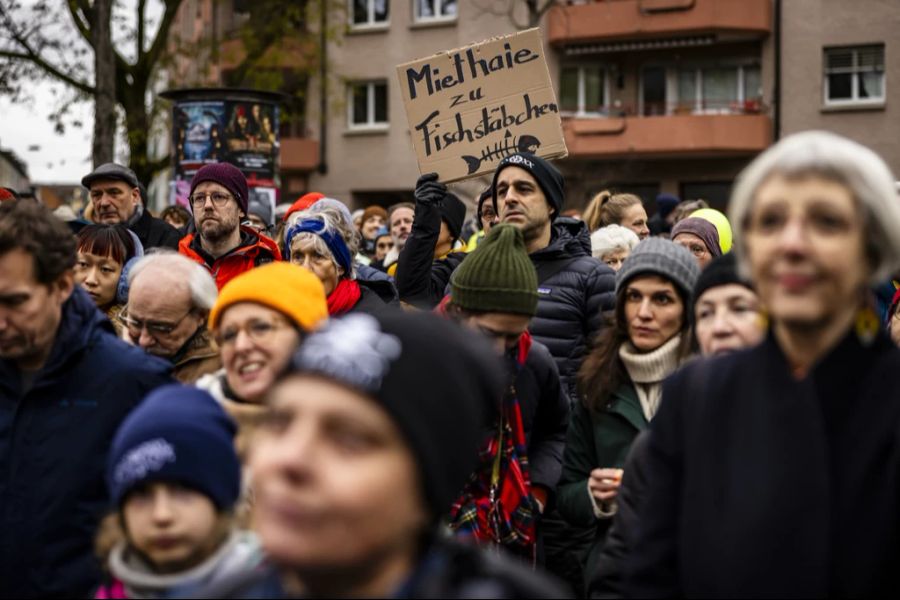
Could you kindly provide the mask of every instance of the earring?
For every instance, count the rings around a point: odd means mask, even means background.
[[[870,307],[864,307],[857,312],[855,326],[856,333],[859,339],[864,346],[870,346],[875,339],[878,333],[880,326],[879,320],[874,310]]]

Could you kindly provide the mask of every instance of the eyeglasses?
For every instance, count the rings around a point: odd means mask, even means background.
[[[222,348],[233,345],[236,341],[241,331],[245,332],[249,339],[255,343],[262,343],[268,340],[276,330],[283,329],[287,322],[283,320],[268,321],[253,319],[242,325],[225,328],[219,331],[216,335],[216,341],[220,348]]]
[[[145,328],[151,337],[165,336],[171,334],[181,323],[184,319],[195,310],[192,308],[174,323],[168,323],[156,321],[143,321],[131,318],[124,312],[119,315],[118,319],[126,328],[132,337],[138,337]]]
[[[206,203],[206,199],[210,198],[215,208],[223,208],[233,196],[229,194],[219,192],[201,193],[200,192],[193,194],[190,198],[190,202],[194,208],[202,208]]]

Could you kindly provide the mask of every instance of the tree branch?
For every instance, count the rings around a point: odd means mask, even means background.
[[[144,55],[140,56],[137,64],[140,68],[144,68],[143,65],[148,65],[151,67],[156,64],[169,38],[169,31],[180,7],[183,0],[165,0],[166,7],[154,40],[149,50]]]
[[[42,70],[47,74],[57,79],[62,82],[88,94],[95,94],[95,88],[81,81],[75,79],[67,75],[35,53],[31,51],[27,46],[25,52],[16,52],[4,50],[0,50],[0,57],[28,61]]]
[[[66,4],[73,21],[77,29],[82,36],[93,49],[94,41],[90,26],[90,21],[87,15],[90,9],[86,3],[82,0],[68,0]]]
[[[139,0],[137,7],[137,41],[136,39],[137,49],[136,55],[137,59],[136,62],[140,62],[141,58],[144,53],[145,31],[145,18],[146,0]]]

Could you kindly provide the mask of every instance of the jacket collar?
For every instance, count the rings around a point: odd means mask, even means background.
[[[60,323],[47,361],[34,377],[35,387],[44,379],[51,378],[75,356],[83,351],[98,330],[105,330],[114,335],[113,326],[97,308],[94,302],[80,286],[75,286],[71,296],[63,305]],[[11,387],[20,385],[19,369],[12,360],[0,360],[0,382]]]
[[[634,388],[631,384],[622,384],[613,394],[607,405],[607,411],[613,413],[620,415],[639,431],[647,428],[648,422],[645,416],[636,392]]]
[[[566,257],[591,256],[590,236],[587,227],[583,222],[564,217],[558,217],[551,226],[551,239],[548,246],[531,254],[532,259],[541,260],[549,260]]]

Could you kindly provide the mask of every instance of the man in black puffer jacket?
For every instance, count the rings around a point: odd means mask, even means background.
[[[577,373],[589,346],[602,326],[602,312],[614,309],[615,272],[600,261],[592,257],[589,233],[584,223],[569,218],[557,218],[564,202],[564,180],[558,170],[545,160],[530,154],[516,154],[503,160],[495,172],[493,184],[495,209],[502,223],[510,223],[522,231],[529,254],[537,271],[539,300],[537,312],[530,329],[535,339],[547,347],[557,363],[561,381],[571,403],[577,399]],[[420,228],[421,237],[413,247],[425,260],[416,260],[410,248],[404,248],[397,274],[397,283],[401,301],[426,309],[434,307],[446,294],[450,276],[466,255],[452,252],[445,260],[434,260],[428,273],[429,255],[433,253],[438,231],[433,228]],[[445,185],[437,181],[437,175],[432,173],[421,176],[416,186],[416,222],[422,221],[422,215],[436,215],[448,192]]]

